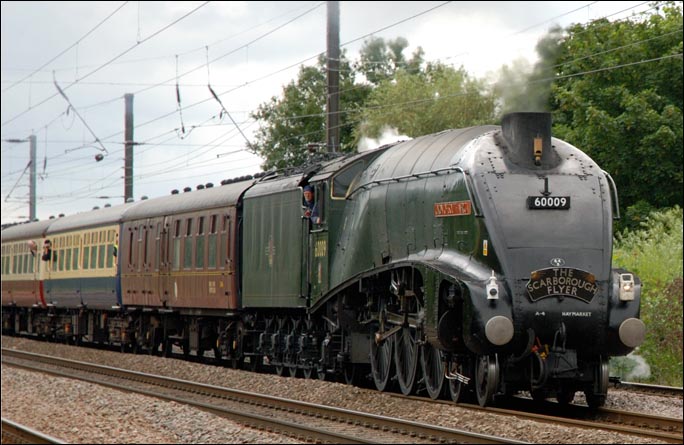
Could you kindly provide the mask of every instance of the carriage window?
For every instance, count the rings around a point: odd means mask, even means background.
[[[205,236],[197,236],[196,258],[195,267],[198,269],[204,269],[204,252]]]
[[[118,253],[117,250],[118,250],[115,244],[111,244],[109,247],[110,253],[109,255],[106,255],[106,267],[110,269],[113,265],[114,259]]]
[[[231,258],[231,220],[230,216],[227,215],[224,221],[224,233],[226,233],[226,238],[225,242],[226,250],[226,258],[227,260]]]
[[[83,260],[83,269],[85,270],[89,268],[89,260],[90,250],[90,246],[86,246],[84,247]]]
[[[216,225],[217,215],[212,215],[210,218],[210,232],[208,236],[208,262],[207,266],[210,268],[216,268],[217,263],[216,260],[217,246],[217,242]]]
[[[102,269],[103,267],[104,269],[105,260],[106,246],[102,244],[98,246],[98,268]]]
[[[196,245],[196,250],[195,267],[198,269],[204,269],[204,246],[205,242],[204,229],[204,217],[199,217],[198,222],[198,229]]]
[[[193,240],[192,235],[192,219],[186,219],[186,236],[184,242],[184,258],[183,265],[185,269],[192,267],[192,258],[193,260],[192,243]]]
[[[155,266],[155,271],[158,271],[161,263],[165,261],[165,260],[161,258],[161,238],[162,230],[161,226],[162,226],[161,222],[157,222],[156,228],[155,239],[155,254],[154,252],[155,257],[153,262]]]
[[[173,270],[178,270],[180,266],[180,221],[175,221],[174,235],[173,246]]]
[[[72,265],[72,269],[74,270],[78,270],[79,258],[79,248],[74,248]]]
[[[66,254],[65,267],[67,271],[71,270],[72,254],[72,249],[70,248],[66,250]]]
[[[133,240],[134,236],[133,232],[129,228],[128,253],[129,253],[128,262],[129,267],[133,267]]]
[[[98,254],[97,253],[97,246],[92,246],[91,248],[90,261],[90,269],[96,269],[97,265]]]
[[[149,230],[145,230],[144,239],[142,263],[142,265],[146,265],[149,261],[148,256],[148,248]]]

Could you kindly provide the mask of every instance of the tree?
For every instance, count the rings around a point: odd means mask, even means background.
[[[313,143],[321,143],[325,140],[326,130],[326,110],[327,87],[325,58],[321,55],[316,66],[301,67],[297,80],[285,85],[281,98],[272,97],[270,101],[259,106],[255,112],[251,113],[251,117],[264,123],[257,132],[255,141],[252,145],[256,153],[266,159],[262,166],[264,170],[284,168],[303,164],[307,158],[307,145]],[[340,64],[340,143],[342,151],[349,151],[352,146],[352,129],[350,122],[349,112],[362,106],[370,90],[369,86],[355,84],[353,71],[343,52]]]
[[[360,52],[360,60],[355,66],[358,72],[364,75],[367,80],[373,85],[377,85],[384,81],[392,79],[400,68],[412,74],[420,71],[423,60],[424,51],[419,46],[414,52],[411,59],[407,61],[403,53],[408,46],[408,41],[402,37],[386,41],[378,37],[372,37],[365,42]]]
[[[315,67],[301,67],[297,80],[291,82],[283,88],[282,98],[273,97],[266,103],[260,105],[250,116],[262,123],[252,146],[256,154],[266,159],[261,168],[268,169],[281,168],[299,165],[307,160],[307,145],[311,143],[322,143],[325,139],[325,113],[327,89],[325,57],[321,56]],[[421,70],[423,50],[419,47],[408,62],[402,52],[409,46],[407,40],[400,37],[386,42],[380,38],[373,38],[365,42],[361,52],[361,62],[352,65],[342,52],[340,66],[340,147],[342,152],[351,152],[356,150],[355,127],[359,114],[376,83],[391,78],[397,70],[413,73]],[[373,80],[368,83],[357,81],[358,72]]]
[[[623,210],[633,206],[646,208],[682,205],[682,159],[683,155],[682,84],[682,7],[669,2],[665,7],[642,20],[633,19],[616,22],[601,20],[585,25],[572,25],[562,43],[557,69],[558,78],[553,87],[554,135],[570,142],[589,154],[601,167],[612,175],[620,192],[620,203]]]
[[[436,132],[451,128],[461,128],[476,125],[492,123],[495,119],[495,102],[493,96],[486,93],[483,84],[470,77],[462,67],[457,69],[441,64],[428,64],[424,72],[412,73],[402,69],[397,71],[395,78],[381,82],[371,94],[364,109],[360,114],[361,125],[357,129],[356,136],[358,140],[364,136],[377,139],[386,127],[396,128],[400,133],[413,137]]]

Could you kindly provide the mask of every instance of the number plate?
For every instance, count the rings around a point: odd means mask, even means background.
[[[555,210],[566,210],[570,208],[570,196],[528,196],[527,201],[527,205],[529,209],[536,210],[544,210],[548,209]]]

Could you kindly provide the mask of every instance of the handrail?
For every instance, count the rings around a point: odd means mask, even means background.
[[[606,170],[601,170],[609,181],[609,186],[614,197],[614,201],[613,202],[615,206],[615,214],[613,217],[614,220],[619,220],[620,218],[619,202],[618,198],[617,189],[614,181],[610,174]]]
[[[481,217],[483,216],[480,210],[480,206],[470,188],[469,181],[469,174],[464,170],[460,167],[455,167],[455,170],[461,172],[463,175],[466,188],[469,197],[474,207],[474,215],[477,217]]]
[[[394,182],[399,182],[406,179],[417,179],[424,176],[435,175],[445,172],[456,171],[462,173],[464,177],[464,183],[469,197],[474,207],[474,213],[476,217],[482,217],[479,204],[476,200],[469,183],[469,176],[467,171],[457,166],[453,166],[445,168],[395,177],[391,178],[387,178],[371,181],[358,186],[350,193],[347,195],[346,199],[348,199],[358,191],[364,189],[371,187],[371,186]]]

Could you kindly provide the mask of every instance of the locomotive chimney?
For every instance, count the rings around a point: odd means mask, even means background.
[[[539,167],[544,168],[551,168],[557,165],[560,159],[551,145],[551,113],[519,112],[504,115],[502,122],[502,133],[505,144],[504,150],[512,162],[518,165],[529,168]]]

